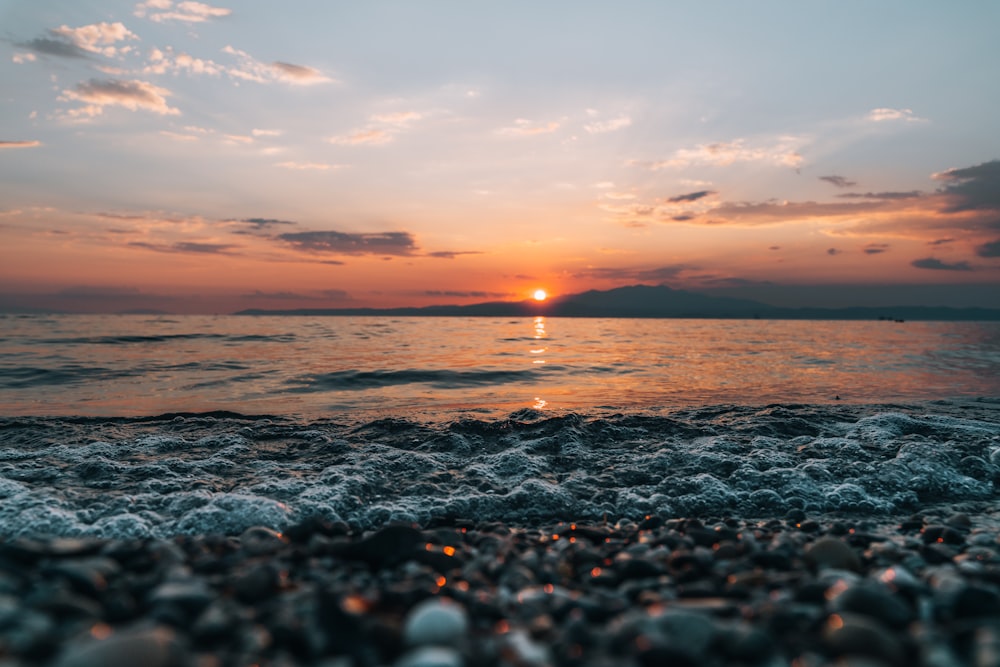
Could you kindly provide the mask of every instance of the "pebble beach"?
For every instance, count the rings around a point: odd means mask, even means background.
[[[254,665],[333,667],[391,665],[401,667],[591,665],[865,665],[990,666],[1000,662],[1000,554],[995,519],[990,513],[919,514],[888,523],[843,518],[817,521],[794,509],[785,518],[753,521],[730,518],[682,519],[649,515],[640,521],[560,523],[535,528],[469,520],[431,526],[395,524],[366,532],[318,518],[279,531],[255,526],[236,536],[179,536],[170,539],[20,538],[0,542],[0,665],[199,667]]]

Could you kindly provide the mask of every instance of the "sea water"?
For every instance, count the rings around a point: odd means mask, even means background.
[[[0,537],[49,535],[123,537],[165,536],[182,533],[237,533],[254,524],[281,528],[317,515],[365,529],[396,521],[427,523],[465,518],[529,525],[558,520],[619,520],[649,515],[773,517],[797,508],[811,515],[896,516],[943,505],[993,513],[1000,479],[1000,323],[454,318],[306,318],[169,316],[0,316]]]

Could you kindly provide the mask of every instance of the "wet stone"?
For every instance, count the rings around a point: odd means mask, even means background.
[[[845,613],[832,615],[827,619],[823,632],[823,638],[826,649],[834,656],[866,656],[880,660],[890,665],[902,665],[905,656],[903,647],[893,634],[883,625],[871,618],[854,614]]]
[[[823,537],[810,544],[805,551],[805,561],[817,569],[833,569],[855,571],[860,571],[861,567],[860,560],[852,547],[839,538]]]
[[[192,663],[190,654],[172,630],[162,627],[145,630],[113,632],[107,639],[93,640],[85,640],[77,644],[69,644],[52,667],[153,667],[189,667]]]

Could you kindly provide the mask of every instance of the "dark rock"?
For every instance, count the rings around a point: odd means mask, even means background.
[[[903,630],[915,619],[914,610],[905,602],[882,586],[866,582],[860,582],[842,589],[836,585],[827,593],[834,610],[842,612],[850,612],[871,617],[882,623],[890,629]]]
[[[805,552],[805,560],[811,566],[817,569],[839,569],[857,572],[861,570],[860,560],[854,550],[843,540],[827,537],[822,537],[809,545]]]
[[[281,579],[280,570],[272,563],[266,562],[257,564],[236,576],[232,583],[233,590],[237,597],[244,602],[252,604],[268,599],[274,595],[280,587]]]
[[[827,620],[822,634],[825,648],[834,656],[866,656],[880,660],[890,665],[898,666],[904,664],[905,653],[902,645],[896,637],[884,626],[870,617],[844,613],[831,615]]]
[[[941,525],[927,525],[922,531],[922,538],[925,543],[930,544],[935,543],[953,545],[961,545],[965,543],[965,534],[961,531],[949,526]]]
[[[140,665],[144,667],[190,667],[193,663],[190,654],[171,629],[161,627],[146,630],[125,631],[112,633],[107,639],[89,640],[69,644],[52,667],[134,667]]]
[[[422,549],[425,542],[422,532],[411,526],[393,525],[384,528],[359,541],[344,541],[334,542],[329,545],[330,553],[344,559],[364,562],[374,569],[384,569],[411,559],[418,549]]]

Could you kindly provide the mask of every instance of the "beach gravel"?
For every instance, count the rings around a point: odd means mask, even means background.
[[[990,667],[1000,664],[1000,557],[996,526],[974,515],[918,516],[883,522],[806,516],[795,511],[783,520],[681,519],[652,516],[633,522],[547,525],[541,528],[461,521],[435,526],[388,525],[368,533],[314,519],[280,532],[253,526],[238,536],[180,536],[171,539],[73,540],[19,539],[0,543],[0,665],[72,667],[141,665],[145,667],[320,666],[476,667],[627,665],[809,667],[828,665]]]

